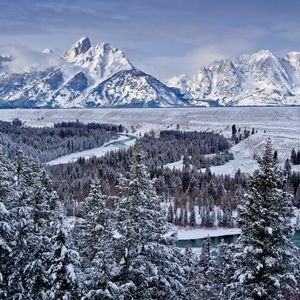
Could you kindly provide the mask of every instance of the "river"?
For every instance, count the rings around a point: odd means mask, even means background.
[[[236,241],[239,235],[227,235],[225,236],[211,237],[211,247],[212,249],[217,248],[218,244],[223,240],[227,243],[230,244]],[[200,238],[202,239],[179,240],[176,245],[180,248],[184,248],[188,247],[195,248],[201,248],[201,244],[204,239]],[[300,230],[297,230],[294,235],[293,237],[293,241],[296,246],[300,248]]]

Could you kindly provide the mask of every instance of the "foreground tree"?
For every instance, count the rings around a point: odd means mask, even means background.
[[[15,193],[14,188],[15,182],[13,174],[13,167],[10,161],[6,158],[4,149],[0,145],[0,299],[4,299],[8,298],[9,294],[9,288],[10,276],[13,270],[13,263],[14,259],[13,254],[14,232],[14,221],[10,212],[9,209],[12,205],[12,198]]]
[[[119,236],[116,240],[116,244],[115,248],[119,250],[116,254],[121,268],[119,275],[115,277],[115,283],[123,292],[124,299],[186,299],[185,278],[185,269],[180,265],[183,261],[183,257],[177,249],[174,244],[176,240],[170,233],[170,229],[165,211],[161,205],[161,200],[157,195],[150,179],[143,161],[141,151],[137,148],[130,170],[128,179],[124,179],[120,187],[121,191],[117,206],[117,218],[116,223]]]
[[[83,260],[85,286],[86,290],[86,295],[83,299],[113,299],[117,298],[114,284],[112,284],[112,279],[118,271],[115,261],[114,252],[113,222],[112,211],[108,206],[108,201],[107,196],[102,194],[101,185],[96,181],[92,186],[89,194],[82,206],[82,213],[84,220],[81,224],[82,233],[81,236],[83,244],[81,245]]]
[[[49,290],[46,291],[45,295],[45,299],[52,300],[64,300],[79,299],[80,297],[79,281],[77,273],[77,269],[80,265],[80,261],[78,252],[72,249],[72,243],[69,234],[69,229],[66,223],[64,214],[62,209],[59,209],[59,213],[58,220],[56,220],[56,233],[53,237],[54,246],[50,257],[48,273]]]
[[[15,299],[42,299],[49,287],[49,282],[47,276],[48,259],[52,249],[52,238],[54,233],[55,207],[57,200],[57,196],[55,192],[52,188],[51,183],[43,169],[31,159],[25,156],[19,151],[16,158],[15,167],[15,172],[17,180],[15,193],[10,197],[10,212],[13,222],[13,228],[14,232],[12,249],[13,263],[9,277],[9,295]]]
[[[270,140],[268,140],[263,157],[259,161],[259,170],[255,172],[254,176],[251,180],[250,185],[250,190],[241,208],[239,221],[241,225],[242,232],[236,244],[236,252],[234,260],[236,270],[233,275],[231,284],[229,286],[231,293],[230,299],[265,300],[283,299],[288,293],[294,289],[296,282],[296,268],[297,260],[294,247],[291,239],[293,234],[293,227],[290,222],[293,216],[292,197],[284,189],[284,179],[281,171],[277,166],[273,156],[273,152]]]

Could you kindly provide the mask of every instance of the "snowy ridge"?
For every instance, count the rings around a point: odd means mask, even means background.
[[[171,87],[177,88],[192,105],[203,106],[211,105],[232,106],[263,106],[300,105],[300,52],[289,52],[285,58],[277,58],[273,53],[268,50],[261,50],[250,55],[242,55],[234,60],[226,59],[214,62],[206,68],[202,67],[190,80],[181,75],[173,77],[167,81],[167,85]]]
[[[92,45],[88,37],[83,37],[74,44],[62,57],[59,64],[42,71],[32,71],[25,73],[0,73],[0,108],[30,108],[34,107],[55,108],[115,107],[171,107],[194,106],[271,106],[300,105],[300,52],[290,52],[283,58],[278,58],[268,50],[262,50],[249,55],[242,55],[235,59],[225,59],[217,61],[206,67],[202,67],[191,79],[184,75],[175,76],[169,79],[166,86],[154,77],[135,68],[122,51],[106,43]],[[13,57],[5,57],[0,54],[0,62],[13,60]],[[42,55],[50,55],[53,51],[45,48]]]

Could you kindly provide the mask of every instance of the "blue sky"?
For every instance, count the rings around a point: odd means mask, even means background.
[[[18,48],[27,53],[31,49],[39,51],[45,48],[52,48],[61,54],[82,36],[89,36],[92,43],[107,42],[122,50],[135,66],[164,80],[170,76],[181,73],[194,74],[201,65],[206,65],[214,60],[226,57],[230,57],[263,49],[269,49],[277,55],[281,56],[290,51],[300,51],[300,1],[296,0],[197,0],[81,0],[0,0],[0,50],[8,46],[13,49]]]

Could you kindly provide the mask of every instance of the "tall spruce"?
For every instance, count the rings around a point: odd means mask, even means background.
[[[13,267],[14,257],[13,253],[14,241],[14,222],[13,217],[10,211],[10,208],[13,207],[13,201],[15,193],[15,182],[12,163],[6,157],[4,149],[0,146],[0,298],[5,299],[9,297],[10,283],[10,277],[13,271]]]
[[[113,299],[117,298],[115,288],[111,281],[115,274],[118,274],[118,269],[115,262],[114,253],[114,236],[112,218],[112,209],[108,207],[108,201],[107,196],[102,194],[100,182],[95,182],[92,186],[88,196],[83,203],[82,212],[84,220],[81,224],[81,226],[84,231],[82,237],[83,244],[81,245],[82,251],[85,283],[86,287],[86,294],[85,299]]]
[[[9,286],[9,276],[12,271],[11,269],[13,257],[12,256],[13,252],[12,251],[12,245],[13,229],[11,225],[10,218],[10,214],[3,203],[0,201],[0,299],[4,299],[8,298],[9,290],[8,292]]]
[[[143,156],[138,145],[136,149],[133,162],[131,166],[128,179],[124,179],[120,186],[120,197],[117,206],[117,231],[119,235],[114,248],[120,250],[117,254],[121,269],[120,273],[115,283],[124,291],[123,295],[125,299],[186,299],[185,278],[185,269],[181,264],[183,260],[182,256],[175,246],[175,237],[170,234],[171,230],[167,221],[167,214],[161,204],[161,200],[157,195],[143,161]]]
[[[73,245],[70,234],[70,229],[66,222],[65,214],[62,208],[58,208],[58,215],[56,221],[56,232],[52,239],[53,245],[49,261],[50,268],[47,271],[49,285],[49,289],[45,293],[45,299],[50,300],[66,300],[79,299],[81,294],[78,273],[78,269],[80,265],[80,258],[78,252],[73,249]]]
[[[263,156],[259,161],[259,170],[256,171],[250,183],[250,189],[243,204],[240,209],[240,216],[239,220],[242,232],[236,244],[236,252],[234,260],[236,270],[233,275],[231,284],[229,286],[231,293],[230,299],[265,300],[283,299],[288,293],[294,289],[296,282],[295,278],[297,265],[297,260],[294,247],[291,239],[293,234],[293,227],[290,222],[293,215],[292,196],[284,190],[285,180],[273,157],[273,152],[270,139],[268,141]]]
[[[10,291],[14,298],[27,299],[42,299],[49,287],[47,275],[48,258],[51,252],[51,239],[54,233],[54,226],[55,212],[52,208],[57,200],[57,195],[51,187],[50,181],[44,171],[31,159],[23,155],[22,152],[18,152],[16,159],[15,168],[17,176],[17,192],[15,196],[12,200],[14,204],[11,211],[14,220],[15,240],[13,252],[14,258],[13,272],[10,278]]]

